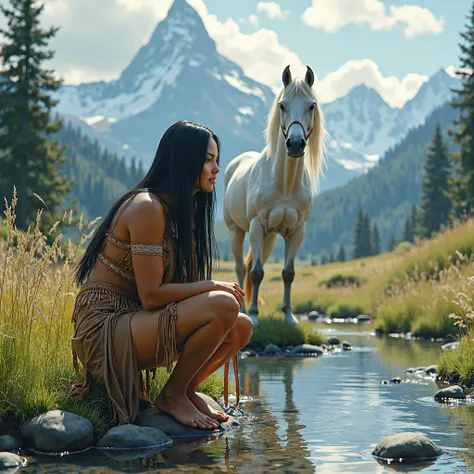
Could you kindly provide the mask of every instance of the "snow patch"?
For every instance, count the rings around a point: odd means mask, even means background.
[[[260,97],[264,97],[263,91],[259,88],[255,88],[251,89],[238,77],[227,75],[223,75],[224,79],[233,87],[248,95],[254,95]]]

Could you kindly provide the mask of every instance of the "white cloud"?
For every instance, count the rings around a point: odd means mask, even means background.
[[[44,18],[46,25],[59,25],[61,29],[51,45],[57,54],[51,64],[69,83],[98,80],[107,80],[118,77],[143,44],[147,42],[157,23],[165,18],[173,0],[82,0],[73,2],[69,0],[47,0]],[[241,66],[246,74],[255,80],[274,87],[280,84],[281,73],[287,64],[291,64],[295,70],[304,68],[298,56],[281,43],[275,31],[261,28],[250,33],[243,33],[238,23],[231,18],[221,21],[214,15],[209,12],[204,0],[189,0],[188,2],[200,15],[210,35],[216,43],[218,51]],[[250,15],[247,21],[256,26],[257,22],[257,15]],[[0,0],[0,5],[6,4],[8,0]]]
[[[404,33],[407,38],[412,38],[418,35],[427,33],[438,34],[443,31],[444,19],[436,17],[429,9],[416,5],[389,6],[389,10],[387,13],[385,4],[380,0],[312,0],[312,5],[302,15],[303,21],[309,26],[321,29],[329,33],[334,33],[349,23],[369,25],[372,30],[389,30],[400,24],[405,25]]]
[[[415,96],[422,84],[428,80],[428,76],[414,73],[408,74],[401,80],[393,76],[383,76],[377,64],[373,60],[367,59],[360,60],[351,60],[347,62],[337,70],[328,74],[318,81],[315,87],[318,94],[322,102],[331,102],[345,95],[354,87],[360,84],[364,84],[375,89],[388,104],[393,107],[401,107],[409,100]]]
[[[257,15],[253,14],[250,14],[247,19],[243,18],[242,17],[239,21],[239,23],[244,24],[248,23],[249,24],[256,26],[258,25],[258,20]]]
[[[109,80],[117,78],[140,48],[149,38],[157,23],[166,17],[173,0],[82,0],[74,3],[69,0],[47,0],[44,16],[45,25],[60,25],[61,29],[51,46],[57,51],[51,66],[65,77],[68,83],[78,83],[96,80]],[[272,87],[275,92],[281,87],[281,74],[285,66],[290,64],[293,76],[304,76],[305,68],[298,55],[281,44],[275,31],[262,28],[247,34],[242,32],[237,22],[232,19],[221,21],[214,15],[210,14],[203,0],[189,0],[190,4],[199,12],[210,35],[216,42],[218,51],[241,66],[246,74],[255,80]],[[414,96],[427,77],[419,74],[409,74],[401,80],[393,76],[384,77],[374,61],[367,59],[348,62],[335,71],[316,81],[315,89],[323,102],[328,102],[342,96],[355,86],[362,83],[375,88],[390,105],[398,107]],[[250,15],[248,21],[256,24],[256,15]],[[0,5],[6,5],[8,0],[0,0]],[[107,18],[106,24],[102,18]]]
[[[290,12],[289,10],[283,11],[280,5],[272,1],[268,1],[264,2],[259,2],[257,5],[257,12],[263,12],[267,14],[269,18],[273,19],[277,19],[281,20],[286,19]]]

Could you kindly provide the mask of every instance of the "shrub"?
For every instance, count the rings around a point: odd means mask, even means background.
[[[319,282],[319,286],[322,287],[331,288],[345,286],[354,286],[358,287],[365,281],[360,276],[353,274],[347,274],[339,273],[330,277]]]
[[[258,326],[254,329],[252,338],[248,345],[249,348],[263,348],[268,344],[275,344],[280,346],[295,345],[306,343],[318,345],[324,343],[324,338],[320,333],[314,332],[311,324],[307,323],[300,323],[296,325],[288,322],[281,318],[271,316],[260,318]]]

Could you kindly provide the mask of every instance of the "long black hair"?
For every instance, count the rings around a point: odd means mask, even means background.
[[[220,140],[213,131],[202,125],[183,120],[172,125],[164,134],[159,143],[153,163],[143,180],[116,201],[94,234],[82,258],[76,267],[75,280],[78,285],[82,284],[90,274],[91,269],[104,245],[107,231],[110,227],[114,216],[123,203],[140,192],[148,191],[157,194],[165,193],[170,196],[171,204],[167,217],[175,235],[176,247],[174,281],[183,282],[211,279],[214,263],[218,257],[218,251],[214,233],[214,225],[216,198],[215,188],[211,193],[199,192],[193,196],[193,191],[196,180],[200,181],[200,177],[206,158],[210,138],[214,139],[218,148],[218,161],[220,157]],[[193,248],[193,237],[195,242],[195,252]]]

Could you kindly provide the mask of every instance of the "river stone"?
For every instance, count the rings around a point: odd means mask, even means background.
[[[13,453],[7,452],[0,452],[0,469],[12,468],[21,467],[26,467],[28,463],[26,459],[20,456]]]
[[[454,399],[464,399],[467,397],[466,396],[463,390],[460,386],[456,385],[439,390],[434,396],[435,400]]]
[[[308,320],[313,321],[319,320],[317,319],[324,317],[317,311],[313,310],[308,313]]]
[[[281,354],[282,352],[281,348],[278,346],[274,344],[269,344],[265,347],[264,352],[265,355]]]
[[[23,425],[21,429],[21,436],[28,446],[41,452],[67,452],[83,450],[90,447],[93,441],[93,427],[89,420],[75,414],[58,410],[54,410],[38,416]]]
[[[20,449],[20,445],[18,441],[14,438],[13,437],[8,435],[3,435],[5,436],[0,436],[0,452],[10,451],[14,451]]]
[[[441,455],[443,451],[434,443],[421,433],[411,432],[403,432],[397,434],[385,437],[377,445],[372,453],[373,456],[384,458],[411,460],[416,460],[424,458],[433,458]]]
[[[342,341],[342,349],[345,351],[350,351],[352,350],[352,346],[349,342],[345,341]]]
[[[435,364],[427,367],[426,367],[424,371],[426,375],[430,375],[437,374],[438,372],[438,365]]]
[[[142,427],[130,424],[125,424],[110,429],[98,443],[97,446],[101,448],[130,449],[141,449],[153,447],[165,447],[172,444],[172,440],[168,436],[158,429],[149,427]]]
[[[324,351],[321,347],[313,345],[307,344],[303,344],[295,347],[291,350],[291,354],[294,355],[302,354],[303,355],[308,355],[313,354],[320,355],[324,353]]]
[[[413,374],[415,369],[413,368],[409,368],[404,371],[407,374]]]
[[[459,342],[456,341],[456,342],[447,343],[441,346],[441,349],[446,351],[453,350],[457,349],[459,346]]]
[[[332,345],[340,345],[340,341],[339,338],[335,337],[330,337],[332,338],[328,338],[327,343],[327,344],[331,346]]]
[[[225,432],[240,426],[240,424],[234,417],[230,416],[227,422],[220,422],[219,428],[212,430],[207,430],[185,426],[166,413],[160,411],[153,407],[140,413],[135,420],[135,425],[156,428],[172,438],[191,438],[205,436],[212,434]],[[197,393],[208,405],[217,410],[225,411],[223,407],[211,397],[201,393]]]
[[[361,314],[356,317],[358,323],[367,322],[369,322],[373,319],[370,316]]]

